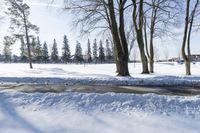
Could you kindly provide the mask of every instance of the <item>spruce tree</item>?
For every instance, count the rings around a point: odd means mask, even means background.
[[[113,60],[113,53],[110,47],[109,41],[110,40],[106,39],[106,61],[108,62],[112,62]]]
[[[30,8],[27,4],[22,1],[24,0],[6,0],[8,9],[6,13],[9,17],[10,15],[10,27],[12,32],[16,32],[13,34],[16,35],[22,34],[26,39],[27,50],[29,63],[31,69],[33,68],[32,64],[32,60],[31,49],[30,37],[29,33],[31,32],[32,34],[35,30],[36,33],[38,33],[39,29],[37,26],[31,23],[29,18],[30,12]]]
[[[87,59],[88,63],[91,63],[92,61],[91,51],[90,40],[88,38],[87,51]]]
[[[23,62],[27,62],[28,60],[28,56],[27,58],[28,54],[27,51],[27,47],[24,41],[24,38],[22,37],[20,38],[21,44],[20,52],[21,50],[20,57],[20,61]]]
[[[99,48],[99,59],[101,63],[105,62],[105,57],[104,48],[101,40],[100,39]]]
[[[75,50],[74,61],[80,63],[84,61],[83,57],[82,52],[81,44],[77,41],[76,47]]]
[[[42,50],[42,61],[45,63],[49,62],[49,57],[48,48],[46,42],[44,42]]]
[[[56,39],[54,39],[53,44],[51,56],[51,60],[53,63],[57,63],[59,61],[58,50],[57,46]]]
[[[40,43],[40,39],[38,36],[37,38],[35,52],[36,62],[41,62],[42,60],[42,44]]]
[[[97,42],[95,38],[93,45],[93,59],[96,63],[98,58],[97,55]]]
[[[63,42],[63,46],[62,50],[63,50],[62,56],[62,60],[65,64],[66,63],[71,61],[71,55],[70,48],[68,42],[67,36],[65,34]]]
[[[11,37],[7,36],[5,36],[4,39],[3,43],[4,47],[3,49],[4,61],[7,62],[11,62],[11,58],[12,52],[10,47],[11,47],[14,41]]]
[[[32,57],[31,60],[35,61],[36,59],[35,60],[36,56],[36,43],[35,38],[32,38],[31,47],[31,53]]]

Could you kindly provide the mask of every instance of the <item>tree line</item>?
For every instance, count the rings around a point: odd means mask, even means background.
[[[191,62],[191,54],[190,41],[193,28],[198,27],[200,23],[198,22],[200,4],[198,0],[132,0],[88,0],[82,1],[76,0],[64,1],[65,6],[65,10],[70,12],[76,14],[75,19],[76,24],[81,27],[81,32],[84,33],[91,32],[96,29],[102,28],[107,31],[111,36],[114,44],[115,58],[116,68],[119,76],[129,76],[128,60],[129,48],[130,45],[127,31],[133,30],[132,40],[136,42],[139,48],[141,62],[142,64],[142,73],[145,74],[154,73],[154,54],[155,39],[161,37],[166,37],[175,36],[174,31],[182,26],[185,27],[184,28],[181,52],[182,52],[182,57],[185,62],[186,74],[191,76],[191,70],[190,66]]]
[[[46,42],[42,44],[39,37],[33,38],[31,39],[30,46],[30,52],[32,57],[31,58],[32,62],[37,63],[112,63],[114,62],[113,57],[113,49],[108,39],[106,39],[105,44],[106,42],[106,47],[103,46],[103,42],[101,39],[98,45],[97,40],[95,38],[91,48],[90,38],[89,40],[88,38],[86,54],[85,52],[84,54],[80,43],[77,40],[74,54],[71,53],[70,47],[67,36],[65,34],[63,38],[62,49],[62,54],[63,55],[59,56],[58,47],[56,39],[53,40],[53,44],[51,49],[50,52],[48,46]],[[14,41],[13,38],[9,37],[10,36],[6,36],[4,37],[3,46],[3,52],[1,61],[5,62],[9,62],[26,63],[29,61],[28,56],[28,49],[23,37],[20,38],[20,45],[21,43],[20,52],[20,56],[16,56],[16,55],[12,57],[12,53],[11,46],[12,46]]]
[[[190,45],[191,35],[194,30],[199,24],[199,0],[182,0],[184,1],[176,0],[86,0],[82,1],[78,0],[72,0],[68,1],[64,0],[63,3],[65,11],[75,14],[74,22],[75,26],[80,28],[80,32],[83,34],[91,33],[97,29],[107,33],[113,41],[113,55],[116,66],[116,70],[119,76],[129,76],[129,69],[128,64],[131,46],[132,47],[136,42],[139,49],[142,66],[142,74],[154,73],[155,38],[175,36],[173,30],[181,26],[184,26],[183,38],[181,47],[182,57],[185,62],[186,74],[191,76],[191,70],[190,66],[191,62],[191,51]],[[32,35],[30,35],[33,31],[37,33],[40,29],[35,25],[34,25],[29,21],[30,7],[21,0],[4,0],[10,5],[6,14],[10,16],[11,23],[10,27],[13,31],[15,37],[20,38],[22,35],[25,39],[25,42],[27,46],[28,60],[29,60],[30,68],[32,68],[32,60],[30,39]],[[80,53],[82,51],[80,43],[77,41],[76,49],[74,59],[78,60],[82,60]],[[96,53],[93,53],[93,60],[96,61]],[[102,56],[97,59],[101,60],[105,57]],[[103,49],[99,49],[99,53],[103,51]],[[50,57],[56,60],[56,56]]]

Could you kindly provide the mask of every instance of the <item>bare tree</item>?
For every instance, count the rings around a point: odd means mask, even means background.
[[[39,30],[39,28],[35,25],[31,24],[31,22],[29,20],[30,10],[29,12],[30,8],[27,4],[23,3],[23,0],[5,0],[7,3],[9,7],[8,6],[8,11],[5,13],[10,16],[10,30],[11,28],[12,32],[15,32],[15,35],[18,36],[25,36],[26,40],[27,48],[28,48],[28,52],[29,64],[31,69],[33,68],[32,63],[32,58],[31,53],[30,42],[29,37],[30,37],[29,33],[30,31],[34,31],[38,32]],[[18,30],[18,32],[16,35],[16,30]]]
[[[176,21],[177,15],[177,11],[176,9],[178,5],[178,2],[175,0],[150,0],[146,1],[143,1],[143,7],[144,5],[143,12],[143,17],[144,27],[143,25],[144,33],[144,40],[146,49],[146,54],[148,58],[149,64],[149,68],[151,73],[155,72],[154,71],[154,38],[159,37],[163,37],[164,35],[169,36],[170,36],[173,34],[170,30],[173,25],[177,24],[178,21]]]
[[[134,26],[136,33],[138,46],[140,51],[141,60],[142,62],[142,73],[144,74],[148,74],[149,72],[148,66],[148,62],[147,57],[145,53],[145,45],[143,35],[144,19],[144,0],[132,0],[133,7],[133,11],[132,16]]]
[[[191,75],[191,65],[190,67],[191,62],[191,58],[190,43],[191,34],[194,21],[199,5],[199,0],[192,1],[190,0],[185,0],[186,4],[185,19],[185,23],[183,39],[181,51],[182,52],[182,56],[185,62],[186,71],[186,75]],[[187,55],[186,53],[185,49],[186,50],[187,50]],[[186,47],[187,45],[187,48]]]
[[[84,33],[89,33],[95,30],[100,28],[104,31],[110,30],[112,36],[112,40],[113,40],[116,58],[116,62],[118,74],[120,76],[127,76],[129,75],[128,64],[128,45],[125,33],[125,22],[124,13],[126,8],[125,8],[127,1],[128,0],[120,0],[116,2],[115,0],[87,0],[83,1],[77,0],[70,0],[66,1],[66,7],[65,9],[73,11],[76,15],[76,24],[81,27],[81,32]],[[79,14],[79,18],[78,19],[77,14]]]

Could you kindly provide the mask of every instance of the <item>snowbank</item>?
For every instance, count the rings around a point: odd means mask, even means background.
[[[153,133],[157,132],[168,133],[189,133],[187,132],[196,133],[200,131],[200,96],[187,97],[169,96],[160,96],[153,94],[140,95],[134,94],[117,94],[113,93],[101,94],[91,93],[93,94],[67,92],[58,94],[54,93],[35,93],[31,94],[16,92],[0,92],[0,131],[4,133],[16,133],[16,131],[22,133],[95,133],[119,133],[130,132]]]

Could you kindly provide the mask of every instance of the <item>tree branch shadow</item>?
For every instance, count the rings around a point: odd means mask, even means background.
[[[16,109],[15,109],[13,104],[7,99],[0,98],[1,99],[0,106],[0,110],[4,118],[5,119],[0,120],[0,129],[3,128],[9,128],[14,127],[12,128],[18,130],[15,128],[19,127],[29,132],[30,133],[42,133],[42,131],[41,131],[33,125],[27,120],[22,116],[20,116],[20,115]],[[5,120],[6,122],[8,124],[5,124]]]

